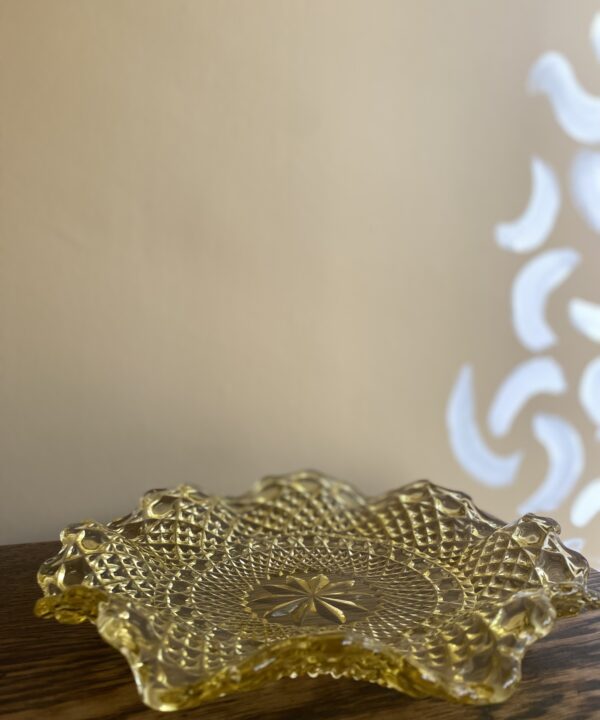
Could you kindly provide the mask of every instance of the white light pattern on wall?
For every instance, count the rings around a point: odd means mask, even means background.
[[[582,374],[579,387],[579,395],[580,401],[589,418],[596,427],[597,438],[600,439],[600,357],[597,357],[587,365]]]
[[[548,238],[554,227],[561,203],[560,187],[555,174],[551,167],[535,156],[531,163],[532,189],[527,207],[521,216],[512,222],[502,223],[496,226],[495,231],[496,242],[501,248],[520,253],[529,252],[541,246]]]
[[[494,487],[506,486],[514,481],[522,460],[522,452],[504,456],[495,453],[487,446],[477,425],[476,417],[475,396],[473,385],[473,369],[469,366],[463,366],[454,385],[447,407],[447,422],[451,444],[455,455],[464,469],[474,478],[487,485]]]
[[[600,234],[600,153],[593,152],[588,150],[582,150],[575,155],[571,166],[570,179],[571,194],[574,204],[591,229]]]
[[[570,321],[576,329],[584,335],[590,340],[596,343],[600,343],[600,305],[578,298],[573,298],[569,303],[568,309]]]
[[[582,527],[588,524],[597,513],[600,512],[600,479],[596,479],[584,488],[574,502],[571,511],[571,523],[577,527]]]
[[[600,478],[578,487],[585,470],[585,450],[580,433],[575,425],[559,415],[535,412],[532,421],[532,434],[544,449],[548,460],[546,475],[532,494],[518,503],[517,512],[553,512],[570,500],[570,520],[575,527],[586,528],[600,513]],[[570,246],[542,251],[524,263],[516,274],[511,289],[512,324],[517,338],[525,349],[532,353],[546,352],[557,344],[559,339],[547,319],[547,304],[550,295],[574,273],[582,258],[580,252]],[[478,425],[473,367],[465,364],[459,372],[448,401],[446,419],[451,448],[462,468],[479,482],[493,488],[506,487],[516,481],[524,458],[523,450],[518,449],[511,454],[499,454],[488,445]],[[582,88],[569,61],[560,53],[548,52],[535,62],[529,74],[528,85],[531,94],[545,94],[560,127],[574,141],[591,144],[600,143],[600,100]],[[569,388],[563,370],[553,356],[532,356],[512,369],[496,391],[487,414],[487,429],[493,437],[507,436],[524,407],[544,395],[563,395]],[[540,249],[552,234],[562,203],[560,184],[552,167],[542,159],[534,156],[531,161],[531,189],[528,203],[521,216],[512,221],[498,224],[495,229],[496,244],[503,250],[518,254],[532,253]],[[591,230],[600,234],[600,153],[580,147],[573,156],[568,180],[573,204]],[[590,359],[577,385],[579,401],[600,439],[600,360],[600,356]],[[574,296],[568,303],[568,317],[573,327],[594,344],[600,343],[600,304]],[[591,24],[590,39],[594,53],[600,62],[600,12]],[[566,543],[575,550],[585,548],[585,538],[571,537]]]
[[[558,395],[566,392],[567,387],[562,368],[552,357],[540,357],[527,360],[517,366],[506,378],[500,386],[492,402],[488,415],[488,425],[492,434],[497,437],[505,436],[511,429],[515,419],[530,399],[541,394],[547,394]]]
[[[521,514],[529,512],[550,512],[557,509],[573,490],[582,473],[585,463],[584,447],[579,434],[575,427],[559,416],[538,413],[533,417],[533,431],[536,438],[546,450],[549,460],[547,473],[542,483],[530,497],[523,503],[519,505],[518,509]]]
[[[517,274],[512,287],[512,317],[515,331],[523,346],[532,352],[545,350],[556,344],[557,338],[546,319],[546,305],[550,294],[567,279],[580,261],[580,254],[569,248],[558,248],[539,254],[524,265]]]
[[[557,121],[563,130],[573,139],[582,143],[600,143],[600,99],[592,95],[581,87],[569,61],[559,53],[551,52],[541,56],[531,69],[529,80],[529,89],[534,94],[540,93],[547,95]]]

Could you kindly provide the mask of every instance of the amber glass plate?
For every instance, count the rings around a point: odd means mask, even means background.
[[[574,614],[599,602],[587,588],[588,564],[582,556],[561,544],[556,522],[530,514],[507,526],[476,508],[468,496],[421,481],[377,498],[365,498],[348,485],[311,471],[264,479],[252,492],[237,498],[208,497],[189,485],[146,493],[137,511],[105,525],[89,520],[63,530],[61,551],[42,565],[37,578],[46,596],[37,602],[36,614],[68,623],[92,620],[103,638],[127,657],[143,700],[154,709],[173,710],[191,707],[225,694],[253,688],[282,677],[329,675],[368,681],[418,697],[432,695],[468,703],[497,703],[510,696],[519,680],[522,657],[527,647],[550,631],[557,615]]]

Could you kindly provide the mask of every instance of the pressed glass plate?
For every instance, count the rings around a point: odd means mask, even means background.
[[[265,478],[251,493],[235,498],[208,497],[190,485],[148,492],[135,512],[105,525],[89,520],[63,530],[61,551],[42,565],[37,576],[45,595],[36,604],[36,614],[68,623],[94,621],[101,636],[128,659],[143,701],[159,711],[188,708],[229,693],[251,689],[283,677],[326,674],[376,683],[418,697],[430,695],[467,703],[497,703],[509,698],[519,681],[522,657],[527,647],[550,631],[557,615],[570,615],[600,603],[587,587],[588,565],[585,559],[559,542],[557,522],[529,514],[508,526],[477,509],[468,496],[421,480],[377,498],[365,498],[347,484],[310,472]]]

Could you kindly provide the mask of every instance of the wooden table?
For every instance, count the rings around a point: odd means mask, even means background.
[[[32,609],[35,599],[41,595],[34,578],[41,561],[58,551],[58,542],[0,546],[0,578],[2,593],[0,612],[0,717],[18,720],[66,720],[188,718],[202,718],[206,720],[293,720],[301,718],[320,720],[404,720],[408,719],[467,720],[600,719],[600,610],[574,618],[561,620],[550,636],[535,644],[524,660],[522,684],[510,701],[500,706],[468,707],[435,700],[417,700],[365,683],[324,678],[284,680],[258,691],[228,697],[189,711],[166,714],[147,709],[139,700],[129,669],[121,655],[102,641],[92,625],[67,626],[33,617]],[[600,573],[594,573],[591,585],[600,590]]]

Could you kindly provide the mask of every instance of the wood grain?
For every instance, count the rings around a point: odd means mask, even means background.
[[[168,715],[147,709],[139,699],[125,659],[101,640],[92,625],[67,626],[34,618],[32,609],[35,599],[41,595],[34,577],[39,564],[59,549],[56,542],[0,547],[0,578],[2,585],[2,604],[0,608],[0,717],[18,720],[99,720],[148,720],[168,717],[213,720],[295,720],[305,718],[329,720],[403,720],[419,716],[420,720],[533,720],[537,718],[591,720],[600,718],[600,612],[590,612],[576,618],[561,620],[549,637],[534,645],[525,659],[522,684],[513,697],[502,706],[467,707],[435,700],[414,700],[400,694],[364,683],[324,678],[284,680],[260,690],[225,698],[197,709]],[[594,573],[592,585],[600,590],[600,573]]]

